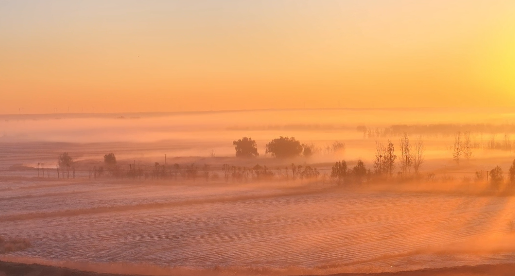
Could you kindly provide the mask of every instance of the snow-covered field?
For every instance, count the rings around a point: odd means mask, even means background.
[[[511,197],[434,193],[380,192],[335,188],[330,185],[286,182],[268,183],[214,183],[192,182],[88,180],[73,181],[23,180],[3,181],[0,185],[0,237],[28,239],[33,245],[29,249],[8,254],[3,257],[27,257],[51,260],[101,263],[126,263],[202,269],[295,269],[318,273],[356,271],[393,271],[420,268],[510,262],[515,258],[512,233],[512,226],[515,219],[515,200]]]

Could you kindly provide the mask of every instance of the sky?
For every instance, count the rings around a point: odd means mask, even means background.
[[[289,0],[238,1],[234,0],[142,1],[120,0],[56,1],[0,0],[0,114],[41,113],[181,112],[186,111],[319,108],[391,108],[444,107],[459,108],[482,107],[515,107],[515,4],[514,0],[345,0]]]

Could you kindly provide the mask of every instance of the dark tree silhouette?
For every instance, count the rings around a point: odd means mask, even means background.
[[[236,154],[237,157],[255,157],[259,155],[258,151],[257,150],[257,146],[256,141],[251,139],[252,138],[244,137],[243,138],[236,141],[233,141],[233,145],[235,146]]]
[[[361,182],[366,176],[367,174],[367,170],[362,160],[358,160],[357,164],[356,165],[352,170],[353,175],[355,178],[357,182]]]
[[[313,144],[309,145],[304,144],[302,145],[303,149],[303,155],[306,157],[311,157],[315,152],[315,146]]]
[[[404,175],[408,174],[413,164],[412,146],[410,143],[409,137],[408,137],[407,133],[404,133],[404,134],[400,141],[401,155],[401,161],[400,159],[401,166],[401,170]]]
[[[112,166],[116,165],[117,161],[115,156],[114,153],[110,153],[105,155],[104,156],[104,163],[108,166]]]
[[[501,183],[502,185],[503,179],[503,174],[502,169],[498,166],[495,167],[495,168],[490,171],[490,182],[492,186],[495,190],[499,190]]]
[[[317,179],[320,174],[320,172],[315,168],[308,165],[303,168],[303,169],[300,173],[301,179]]]
[[[338,184],[344,180],[347,175],[347,165],[345,160],[337,162],[333,166],[331,172],[331,176],[332,178],[336,178],[338,182]]]
[[[108,172],[112,175],[114,176],[118,176],[118,169],[116,164],[117,162],[114,153],[110,153],[105,155],[104,156],[104,163]],[[134,175],[135,177],[135,174]]]
[[[453,146],[453,160],[459,165],[461,157],[462,157],[463,153],[463,143],[461,137],[462,137],[461,132],[459,132],[455,134],[455,140]]]
[[[266,153],[271,153],[272,156],[279,158],[289,158],[294,157],[299,155],[303,152],[303,148],[300,142],[293,137],[289,138],[290,137],[284,137],[280,136],[282,137],[273,140],[266,145]]]
[[[378,175],[382,175],[387,171],[386,168],[384,160],[386,160],[384,158],[386,154],[386,150],[383,144],[379,142],[376,142],[376,151],[374,165],[374,169],[376,174]]]
[[[69,153],[65,152],[61,154],[60,154],[58,158],[58,165],[61,170],[64,169],[66,169],[67,173],[67,177],[69,178],[69,173],[70,169],[73,165],[73,160]]]
[[[73,159],[72,158],[69,154],[70,153],[65,152],[61,154],[60,154],[58,158],[58,163],[59,167],[65,168],[66,167],[71,167],[73,163]]]
[[[271,179],[275,176],[274,175],[273,171],[272,171],[265,166],[262,166],[258,164],[252,168],[253,175],[254,174],[256,179],[259,180]]]
[[[387,147],[384,146],[380,143],[376,143],[376,153],[374,166],[376,174],[382,175],[385,174],[392,176],[395,165],[395,160],[397,157],[394,151],[394,145],[389,139]]]
[[[395,168],[395,161],[397,156],[395,155],[394,150],[394,146],[392,142],[388,140],[388,145],[386,149],[386,154],[384,157],[385,164],[389,175],[392,176],[394,168]]]

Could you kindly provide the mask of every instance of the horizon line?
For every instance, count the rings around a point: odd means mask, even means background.
[[[217,113],[263,112],[274,111],[336,111],[340,110],[342,111],[346,110],[350,111],[355,110],[369,110],[373,111],[382,110],[426,110],[430,109],[437,110],[469,110],[473,109],[478,110],[490,110],[494,109],[496,110],[513,109],[515,113],[515,108],[509,107],[498,107],[494,108],[484,107],[412,107],[346,107],[344,108],[280,108],[258,109],[239,109],[205,110],[177,111],[156,111],[152,112],[148,111],[136,112],[129,111],[121,112],[64,112],[42,113],[0,113],[0,116],[38,116],[61,115],[138,115],[156,115],[179,114],[194,114]]]

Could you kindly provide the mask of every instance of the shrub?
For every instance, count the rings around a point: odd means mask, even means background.
[[[233,145],[235,146],[236,154],[237,157],[255,157],[259,155],[258,151],[257,150],[257,146],[256,141],[251,139],[252,138],[244,137],[243,138],[236,141],[233,141]]]
[[[302,153],[304,149],[300,142],[293,137],[289,138],[290,137],[284,137],[281,137],[273,140],[266,145],[266,153],[271,153],[272,156],[279,158],[289,158],[297,156]]]
[[[105,155],[104,156],[104,163],[108,166],[112,166],[116,165],[117,161],[115,156],[114,153],[110,153]]]

